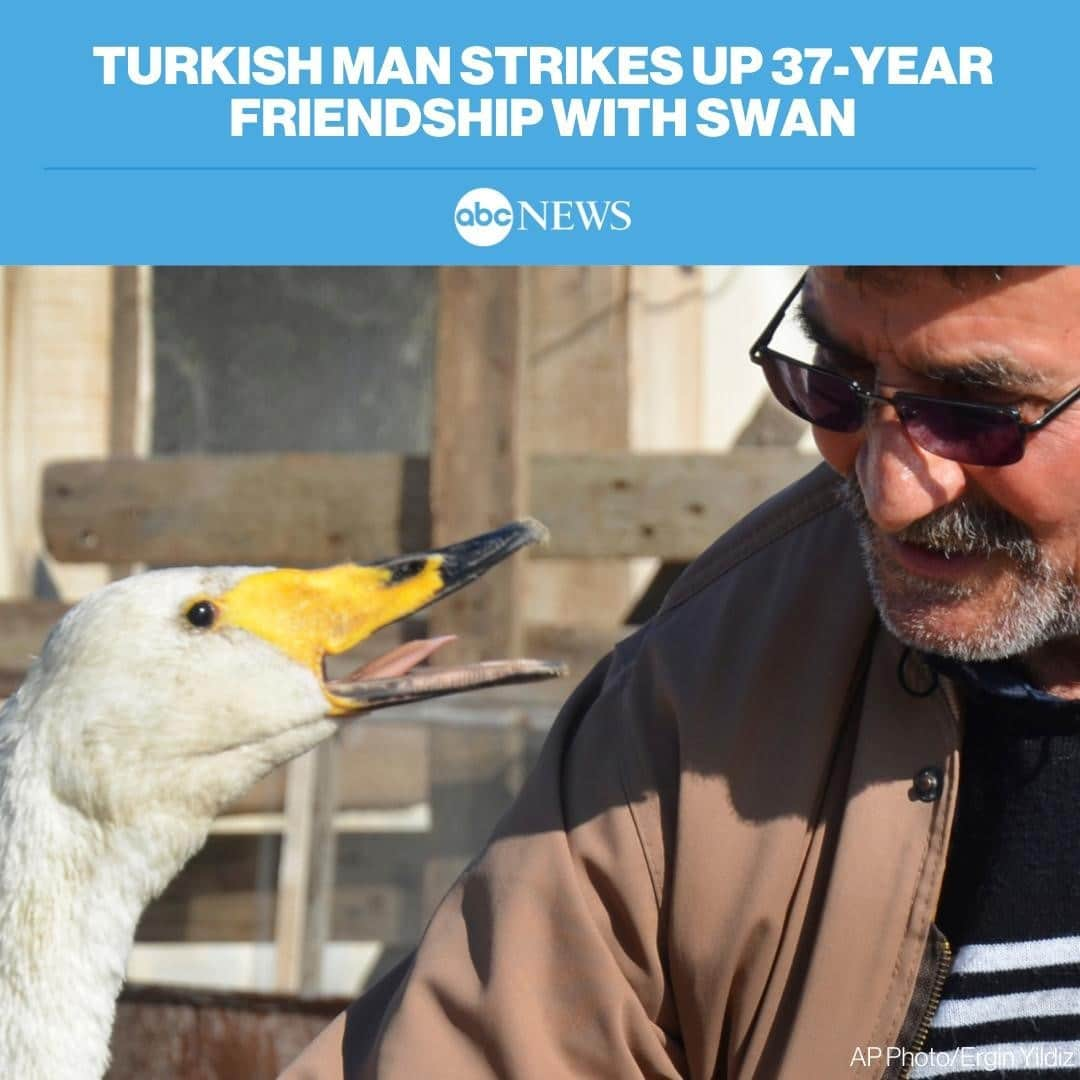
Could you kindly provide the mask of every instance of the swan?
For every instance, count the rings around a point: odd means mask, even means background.
[[[563,666],[541,661],[494,661],[455,668],[416,667],[452,637],[405,643],[343,678],[329,678],[324,661],[468,583],[520,547],[546,538],[544,527],[528,519],[440,550],[365,565],[349,564],[318,570],[267,568],[187,568],[153,571],[112,583],[79,603],[53,628],[23,683],[0,711],[0,1073],[25,1080],[85,1080],[104,1074],[116,1002],[141,912],[204,843],[213,818],[257,779],[333,734],[344,720],[362,711],[465,689],[564,674]]]

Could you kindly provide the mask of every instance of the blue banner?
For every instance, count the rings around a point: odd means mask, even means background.
[[[1061,52],[1080,19],[1074,8],[1047,5],[803,3],[626,6],[551,2],[531,8],[501,4],[190,3],[162,6],[124,2],[25,6],[10,14],[2,77],[7,108],[0,256],[5,262],[302,263],[579,263],[1024,262],[1076,260],[1071,66]]]

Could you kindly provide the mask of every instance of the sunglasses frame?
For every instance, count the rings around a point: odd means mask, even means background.
[[[798,360],[772,348],[770,342],[792,304],[803,288],[808,274],[804,272],[750,349],[750,360],[761,367],[766,359],[784,363],[830,376],[845,384],[862,403],[864,425],[872,404],[903,405],[906,401],[914,404],[927,403],[933,406],[947,405],[959,411],[991,418],[1004,418],[1012,422],[1021,434],[1020,453],[1014,460],[1005,464],[1011,464],[1023,457],[1027,435],[1042,428],[1080,398],[1080,384],[1052,404],[1034,421],[1024,421],[1017,407],[955,400],[898,390],[887,396],[871,391],[857,381],[839,373]],[[904,419],[897,411],[902,424]]]

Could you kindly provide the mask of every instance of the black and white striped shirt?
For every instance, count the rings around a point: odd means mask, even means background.
[[[969,1076],[1030,1079],[1080,1074],[1080,704],[1053,698],[1029,687],[1009,666],[966,665],[967,706],[957,811],[937,923],[953,947],[954,961],[926,1043],[911,1072],[912,1080]]]

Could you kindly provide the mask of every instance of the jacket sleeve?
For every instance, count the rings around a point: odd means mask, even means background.
[[[443,1080],[680,1077],[686,1072],[664,969],[664,834],[656,789],[665,754],[637,729],[627,701],[647,710],[633,684],[633,665],[608,659],[592,672],[565,705],[524,788],[481,855],[462,875],[435,913],[415,953],[350,1007],[343,1046],[344,1074],[349,1080],[416,1080],[433,1076]],[[668,751],[669,783],[677,783],[676,758]],[[634,652],[628,641],[619,652]]]

